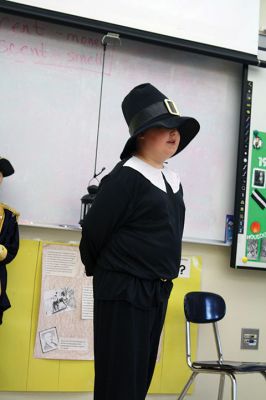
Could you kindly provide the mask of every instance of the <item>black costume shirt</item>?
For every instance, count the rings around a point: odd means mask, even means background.
[[[0,244],[6,247],[7,255],[5,259],[0,262],[0,288],[1,286],[0,295],[0,325],[2,321],[3,312],[11,306],[6,292],[7,280],[7,275],[6,264],[10,263],[14,259],[17,254],[19,246],[19,233],[17,219],[18,213],[14,210],[7,208],[9,207],[0,203]]]
[[[178,276],[181,257],[181,243],[183,232],[185,212],[182,187],[178,175],[167,167],[160,169],[154,167],[135,156],[128,159],[120,161],[109,174],[102,178],[96,197],[84,220],[80,245],[81,260],[84,264],[87,275],[94,275],[94,298],[99,299],[112,300],[117,299],[129,301],[138,306],[145,308],[158,304],[161,299],[169,297],[172,286],[171,280]],[[161,278],[169,280],[164,283]]]

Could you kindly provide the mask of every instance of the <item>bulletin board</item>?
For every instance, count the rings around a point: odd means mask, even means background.
[[[266,72],[264,68],[248,67],[244,84],[243,122],[239,140],[239,156],[236,191],[235,222],[234,238],[232,247],[231,266],[235,268],[254,269],[266,270],[266,126],[264,100],[266,88]]]
[[[93,391],[94,373],[93,361],[40,359],[34,357],[34,347],[36,335],[41,292],[41,274],[42,250],[43,242],[22,239],[18,256],[8,267],[8,293],[12,306],[4,315],[3,324],[0,328],[0,347],[1,351],[0,366],[0,391],[50,391],[57,392],[72,391],[76,392]],[[190,373],[185,361],[185,323],[183,311],[183,299],[187,292],[200,289],[201,268],[202,262],[200,257],[194,256],[185,256],[183,260],[180,277],[174,280],[174,285],[169,302],[162,338],[161,352],[155,370],[149,393],[177,393],[181,391]],[[197,340],[197,329],[195,324],[192,328],[192,350],[196,354]]]

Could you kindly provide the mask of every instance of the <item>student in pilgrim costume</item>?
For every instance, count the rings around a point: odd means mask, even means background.
[[[15,257],[18,251],[19,245],[19,235],[17,219],[20,214],[15,210],[5,204],[0,203],[0,325],[2,324],[2,320],[4,311],[11,307],[11,305],[6,292],[7,284],[7,272],[6,265],[12,261]],[[2,182],[3,178],[7,177],[13,174],[14,172],[13,166],[11,164],[7,159],[0,157],[0,185]]]
[[[144,400],[150,385],[155,366],[160,337],[165,317],[169,296],[173,285],[172,280],[178,276],[181,258],[181,242],[183,233],[185,210],[182,187],[178,174],[163,163],[184,149],[199,131],[200,125],[194,118],[180,116],[175,104],[151,84],[147,83],[133,88],[122,102],[122,110],[129,128],[130,136],[120,156],[121,161],[117,163],[110,173],[102,178],[96,197],[84,220],[80,245],[81,258],[88,276],[93,275],[94,305],[94,344],[95,366],[94,400]]]

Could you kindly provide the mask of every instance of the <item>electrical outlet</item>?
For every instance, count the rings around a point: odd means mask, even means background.
[[[245,349],[256,350],[258,349],[259,341],[259,329],[243,328],[242,327],[241,334],[241,349]]]

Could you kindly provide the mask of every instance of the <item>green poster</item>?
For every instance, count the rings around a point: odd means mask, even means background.
[[[250,167],[250,173],[249,196],[247,220],[247,228],[245,261],[266,262],[266,132],[254,130],[252,140],[252,153],[250,159],[251,164]]]

